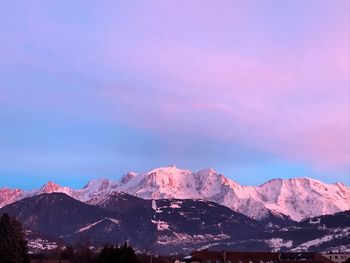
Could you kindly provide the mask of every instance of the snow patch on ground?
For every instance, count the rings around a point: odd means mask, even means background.
[[[309,223],[312,224],[320,224],[321,218],[317,218],[313,220],[309,220]]]
[[[272,238],[270,239],[265,241],[265,243],[266,243],[271,247],[273,252],[275,252],[279,251],[282,247],[291,248],[293,245],[293,241],[291,240],[284,240],[281,238]]]
[[[28,249],[30,253],[35,253],[39,251],[46,250],[52,250],[57,248],[59,246],[55,243],[57,242],[51,242],[47,240],[38,238],[36,239],[32,239],[28,240]]]
[[[327,235],[320,238],[319,238],[312,240],[306,242],[301,244],[295,248],[292,249],[292,251],[303,251],[308,250],[308,248],[312,246],[316,246],[321,244],[325,242],[327,242],[333,239],[335,237],[332,235]]]
[[[181,207],[182,202],[180,201],[175,201],[174,203],[173,201],[169,207],[175,209],[180,209]]]
[[[152,209],[156,211],[157,209],[157,207],[156,200],[152,200]]]
[[[350,244],[346,244],[348,245],[342,245],[334,247],[328,248],[326,248],[328,249],[322,252],[327,253],[330,251],[334,251],[332,252],[338,253],[338,251],[341,251],[345,253],[350,253]]]
[[[188,243],[194,244],[199,243],[201,243],[207,241],[219,241],[227,239],[231,237],[225,234],[213,235],[209,234],[199,235],[191,235],[183,233],[179,233],[173,232],[173,236],[172,237],[166,236],[162,236],[158,237],[157,243],[161,245],[177,244]]]
[[[74,233],[80,232],[83,232],[100,223],[105,220],[103,219],[101,220],[100,220],[91,224],[88,225],[82,228],[81,228]]]
[[[120,221],[112,218],[105,218],[103,219],[98,221],[85,226],[86,227],[81,228],[74,233],[83,232],[106,220],[108,220],[115,224],[119,225],[120,223]]]
[[[120,221],[112,218],[105,218],[115,224],[118,224],[119,226],[120,222]]]
[[[166,222],[158,220],[159,221],[155,220],[152,220],[152,224],[153,223],[157,225],[157,230],[160,231],[169,230],[169,224]]]

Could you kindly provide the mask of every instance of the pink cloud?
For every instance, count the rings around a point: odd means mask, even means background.
[[[143,16],[145,10],[141,8],[130,13],[131,17],[121,21],[109,18],[95,29],[84,28],[63,25],[47,17],[38,23],[35,16],[30,16],[28,34],[15,36],[16,48],[12,48],[11,32],[2,40],[9,52],[13,53],[13,65],[20,63],[28,64],[38,71],[42,70],[62,76],[66,66],[77,75],[96,81],[98,88],[62,92],[56,90],[35,94],[31,90],[18,94],[14,91],[1,90],[0,102],[12,104],[16,101],[21,108],[30,96],[31,107],[59,110],[85,117],[99,117],[158,132],[163,137],[172,132],[195,135],[200,134],[214,140],[238,142],[289,158],[309,162],[322,169],[348,166],[350,161],[349,144],[349,21],[325,26],[329,20],[316,20],[310,28],[301,23],[302,31],[297,39],[290,35],[290,42],[279,42],[278,36],[285,35],[284,28],[276,33],[257,16],[259,9],[250,3],[231,6],[217,5],[215,9],[201,1],[199,10],[198,3],[185,8],[181,5],[164,4],[151,6],[146,5],[148,16]],[[39,57],[24,48],[28,43],[21,42],[29,38],[29,42],[40,51],[40,42],[36,43],[38,39],[47,41],[42,44],[58,63],[54,63],[44,55]],[[34,33],[34,39],[30,39],[29,33]],[[65,64],[61,61],[61,57],[66,58]],[[107,8],[114,14],[114,9]]]
[[[346,43],[334,42],[330,33],[330,42],[319,44],[318,39],[296,48],[289,52],[283,49],[268,50],[265,54],[258,56],[226,50],[222,51],[213,51],[180,44],[168,43],[144,44],[144,48],[128,57],[123,63],[136,74],[142,74],[149,86],[156,87],[154,91],[144,90],[121,90],[112,86],[104,90],[107,102],[119,104],[130,110],[123,119],[126,123],[161,132],[168,131],[194,134],[199,133],[215,139],[244,142],[248,145],[296,160],[312,163],[316,168],[333,169],[340,167],[347,169],[350,163],[349,91],[349,65],[348,56],[342,56],[349,53]]]

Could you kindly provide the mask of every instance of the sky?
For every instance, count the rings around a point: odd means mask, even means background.
[[[116,179],[130,171],[143,172],[157,167],[171,165],[195,171],[210,167],[232,179],[246,185],[258,185],[272,178],[311,177],[329,183],[340,182],[350,185],[350,141],[349,38],[350,2],[346,0],[284,0],[261,0],[125,1],[27,1],[5,0],[0,2],[0,187],[36,188],[50,180],[63,185],[79,188],[92,178],[106,177]]]

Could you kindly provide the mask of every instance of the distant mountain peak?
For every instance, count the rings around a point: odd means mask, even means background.
[[[169,165],[171,166],[166,166],[153,169],[147,173],[150,174],[166,174],[170,175],[175,176],[178,174],[182,174],[191,173],[191,171],[185,169],[181,169],[177,167],[174,165]]]
[[[42,192],[47,193],[57,192],[57,190],[61,188],[59,185],[51,181],[48,181],[46,184],[41,187]]]
[[[133,172],[128,172],[126,175],[122,176],[122,178],[120,180],[121,183],[126,183],[132,179],[133,177],[137,176],[137,173]]]

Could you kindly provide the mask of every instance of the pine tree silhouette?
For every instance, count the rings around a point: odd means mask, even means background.
[[[117,246],[109,245],[105,245],[101,251],[97,258],[97,262],[106,263],[112,262],[115,263],[140,263],[140,262],[132,247],[127,244],[128,243],[125,243],[119,247]]]
[[[1,216],[0,222],[0,262],[5,263],[24,263],[28,262],[27,251],[27,243],[24,237],[23,229],[20,223],[15,219],[11,219],[9,215],[6,213]]]

